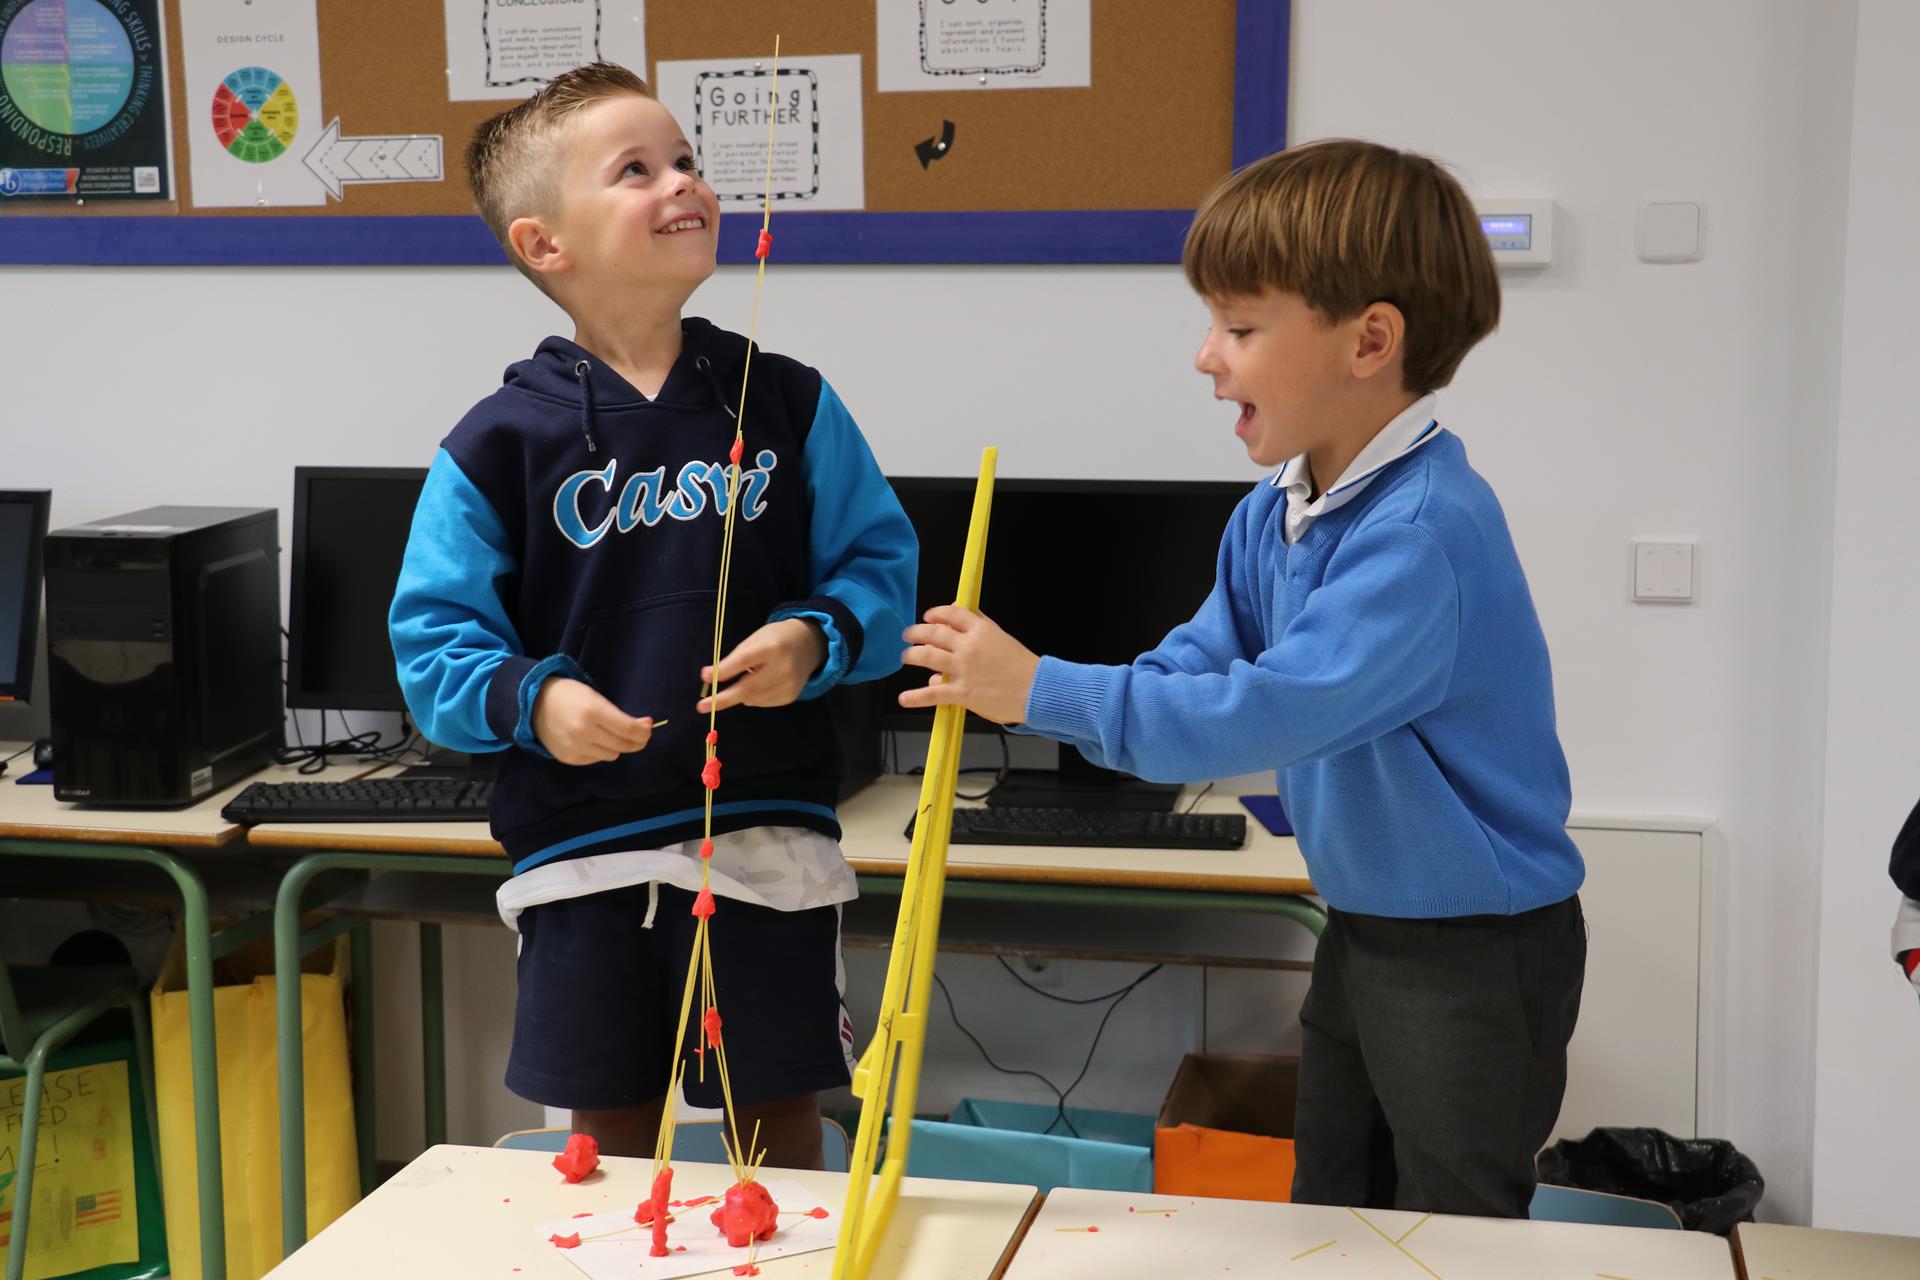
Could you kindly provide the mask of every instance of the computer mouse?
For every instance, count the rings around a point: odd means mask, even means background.
[[[33,748],[33,761],[36,769],[49,769],[53,767],[54,761],[52,744],[49,738],[35,741]]]

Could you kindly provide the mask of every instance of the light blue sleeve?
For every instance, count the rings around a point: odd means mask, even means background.
[[[514,744],[545,755],[530,729],[530,709],[541,682],[554,673],[581,678],[577,666],[560,654],[539,662],[524,656],[518,636],[502,602],[502,586],[518,569],[501,516],[444,449],[432,463],[419,500],[389,615],[390,634],[400,686],[415,723],[431,742],[463,752],[495,752]]]
[[[1073,742],[1093,761],[1156,781],[1195,781],[1277,769],[1361,744],[1433,710],[1446,695],[1457,647],[1459,623],[1458,587],[1451,566],[1429,535],[1411,525],[1392,524],[1355,532],[1330,563],[1327,577],[1274,645],[1252,659],[1234,658],[1221,670],[1187,672],[1167,663],[1100,666],[1043,658],[1028,702],[1026,724],[1033,732]],[[1226,638],[1216,631],[1197,651],[1220,651]]]
[[[900,638],[914,611],[919,549],[915,532],[846,407],[823,377],[815,418],[806,441],[803,462],[809,507],[809,570],[815,594],[811,599],[784,604],[769,619],[800,617],[819,623],[826,636],[828,652],[823,665],[803,689],[801,699],[817,697],[838,683],[869,681],[898,670],[903,646]]]

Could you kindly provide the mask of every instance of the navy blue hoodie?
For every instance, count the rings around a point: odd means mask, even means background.
[[[491,823],[518,873],[557,859],[668,844],[700,835],[705,795],[700,779],[708,720],[695,713],[701,667],[710,661],[727,497],[727,463],[748,341],[701,319],[683,320],[683,352],[651,401],[590,352],[556,336],[507,370],[503,387],[475,406],[443,441],[420,498],[389,619],[400,684],[416,722],[429,740],[460,751],[501,753]],[[839,680],[870,680],[894,671],[915,598],[916,536],[848,412],[817,370],[755,348],[744,413],[745,436],[723,653],[767,621],[801,617],[821,625],[828,657],[792,706],[730,709],[719,716],[723,785],[715,800],[715,831],[794,824],[839,837],[834,805],[842,764],[831,716],[816,699]],[[585,680],[630,714],[670,721],[643,750],[606,763],[573,767],[556,762],[532,734],[531,709],[543,680],[556,675]]]

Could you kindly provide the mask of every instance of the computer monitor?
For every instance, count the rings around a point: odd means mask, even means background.
[[[44,544],[49,525],[50,492],[45,490],[0,490],[0,701],[25,702],[31,695],[38,639],[44,566]]]
[[[1250,489],[1250,482],[1008,479],[996,482],[982,592],[982,610],[1033,651],[1075,661],[1120,664],[1154,648],[1172,628],[1191,618],[1211,589],[1221,537],[1234,508]],[[975,485],[971,478],[893,477],[890,481],[919,537],[921,549],[917,614],[952,599],[962,557]],[[1019,803],[1031,802],[1030,788],[1106,793],[1104,802],[1121,803],[1122,790],[1142,797],[1139,808],[1171,805],[1171,788],[1150,801],[1129,776],[1091,766],[1072,748],[1061,748],[1061,772],[1051,780],[1025,774],[1018,779]],[[932,714],[898,707],[898,692],[926,682],[924,669],[908,668],[883,682],[878,715],[886,730],[929,730]],[[989,723],[969,716],[968,731],[991,731]],[[1015,795],[1003,785],[996,800]]]
[[[287,698],[288,707],[340,711],[405,711],[405,705],[397,680],[387,621],[416,506],[427,473],[423,468],[297,467],[295,474]]]

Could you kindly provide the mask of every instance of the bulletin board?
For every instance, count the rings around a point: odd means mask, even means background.
[[[795,151],[799,178],[774,206],[778,260],[815,263],[1174,262],[1195,202],[1224,173],[1284,144],[1289,22],[1288,0],[727,0],[571,0],[593,13],[592,47],[612,61],[644,39],[644,73],[699,145],[722,157],[727,116],[693,107],[769,81],[773,36],[781,36],[780,90],[806,85],[816,152],[809,191],[804,146]],[[538,85],[515,86],[510,56],[516,0],[272,0],[305,18],[304,41],[210,34],[205,18],[251,0],[0,0],[0,135],[26,128],[14,100],[58,69],[22,80],[22,43],[5,23],[99,20],[101,59],[129,56],[109,17],[130,33],[134,63],[164,69],[164,107],[171,171],[141,170],[145,199],[73,191],[12,200],[21,180],[0,166],[0,262],[52,264],[459,264],[503,262],[500,249],[472,209],[461,156],[476,126]],[[1046,13],[1037,44],[1000,55],[1004,66],[971,67],[965,45],[939,46],[935,23]],[[719,260],[750,262],[759,220],[756,194],[723,200]],[[94,122],[123,148],[136,138],[126,119],[105,125],[118,85],[108,81]],[[72,52],[73,117],[86,116],[81,77],[120,74],[82,66]],[[829,154],[830,194],[820,188],[822,145],[859,156],[855,171]],[[464,98],[483,44],[489,99]],[[160,27],[151,50],[140,49],[139,7],[150,6]]]

